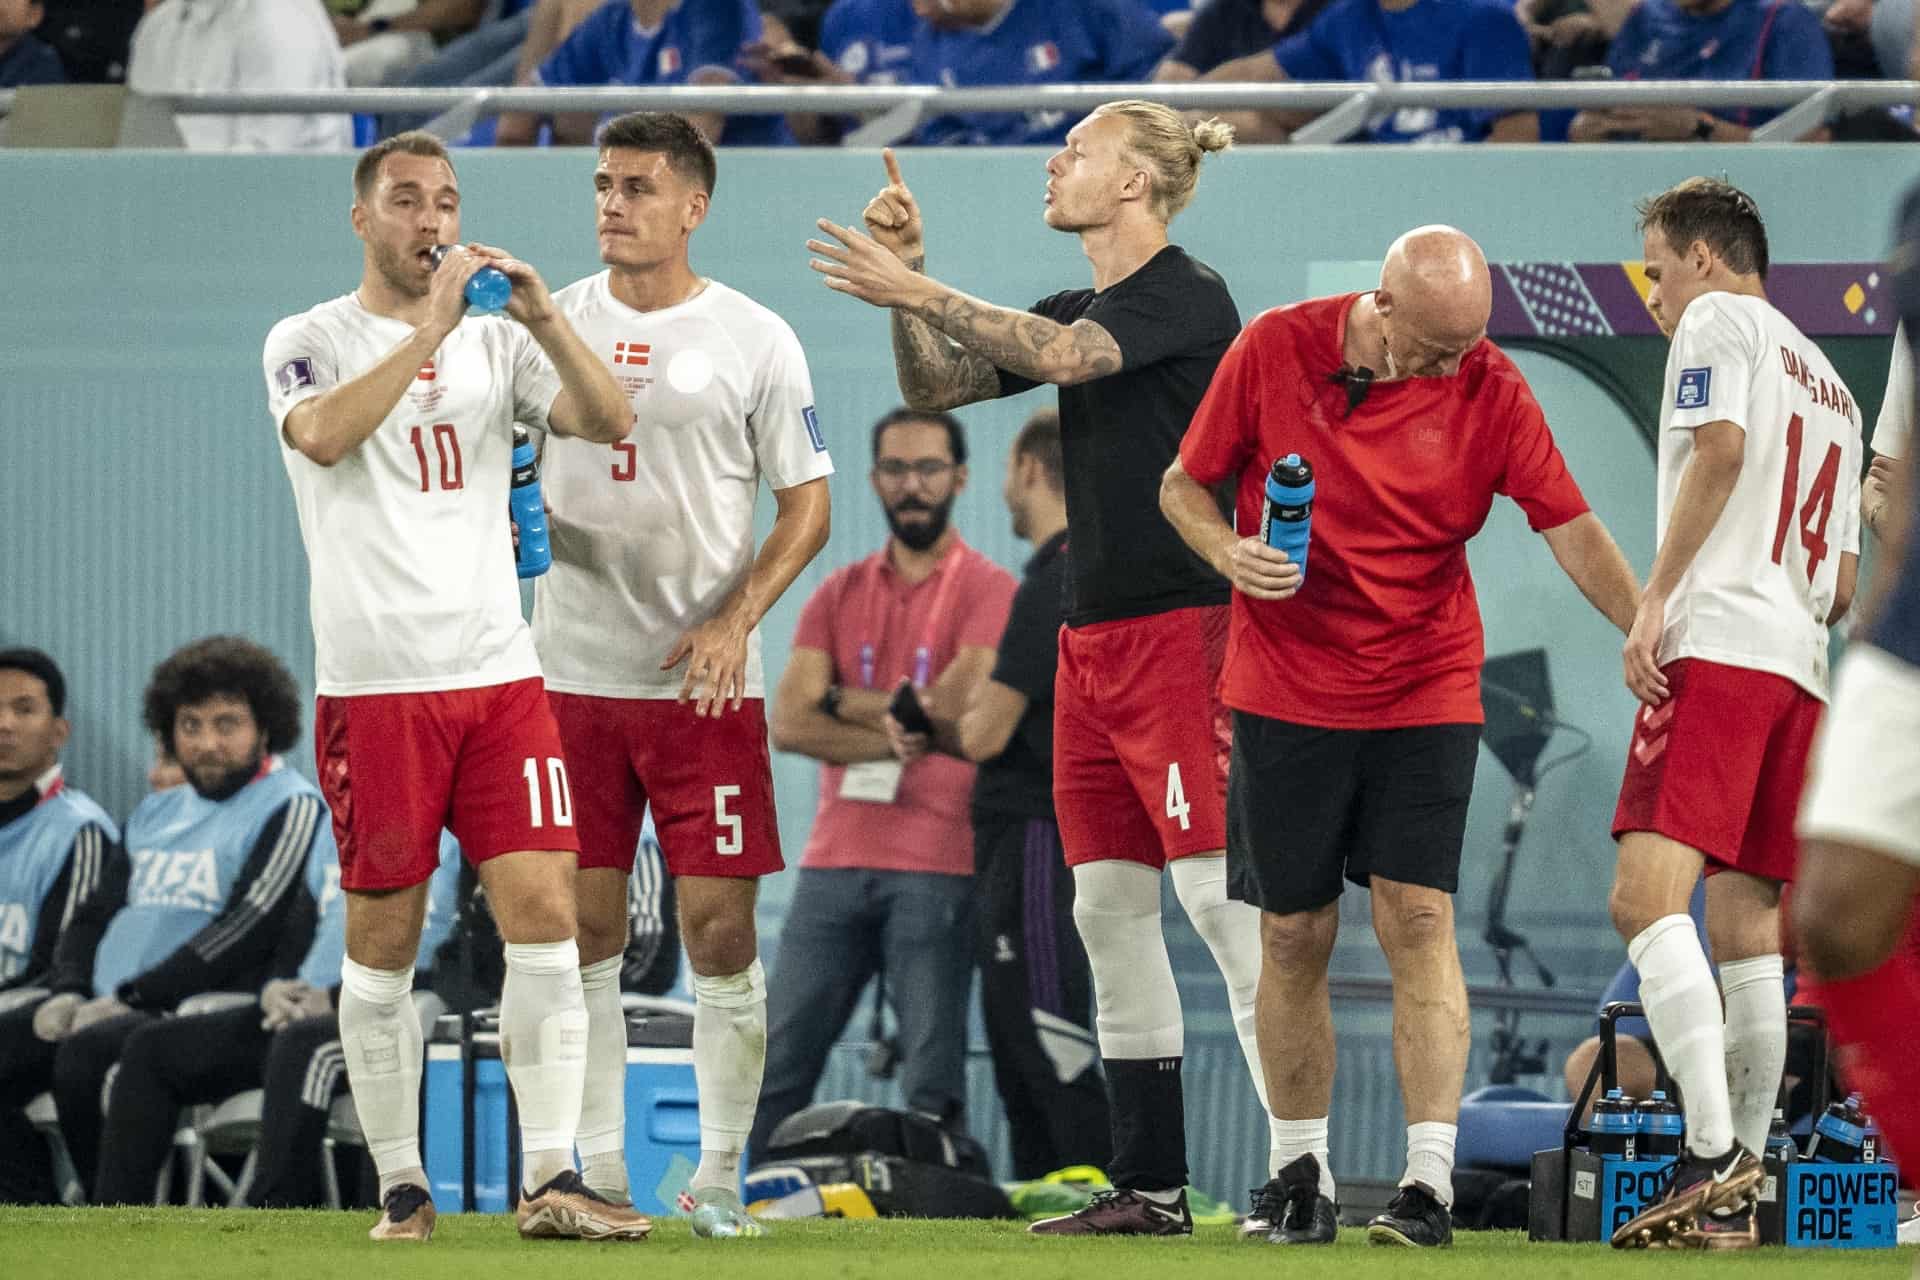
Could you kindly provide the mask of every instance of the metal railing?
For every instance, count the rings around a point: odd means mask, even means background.
[[[894,136],[905,136],[924,117],[952,113],[1083,113],[1104,102],[1138,96],[1197,111],[1276,110],[1319,113],[1319,118],[1293,134],[1294,143],[1340,143],[1362,131],[1369,116],[1402,109],[1485,109],[1536,110],[1668,106],[1721,110],[1749,107],[1782,110],[1782,114],[1754,131],[1755,141],[1791,141],[1847,110],[1920,104],[1920,82],[1908,81],[1537,81],[1422,83],[1337,82],[1268,84],[1067,84],[948,88],[912,85],[787,87],[739,86],[294,90],[271,92],[214,91],[152,95],[153,103],[179,114],[400,113],[434,116],[437,132],[461,133],[476,120],[504,112],[597,113],[642,109],[717,112],[731,115],[804,113],[881,116]],[[8,110],[17,91],[0,89],[0,114]]]

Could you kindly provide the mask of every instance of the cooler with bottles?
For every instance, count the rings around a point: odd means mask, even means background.
[[[1562,1145],[1534,1154],[1529,1204],[1529,1239],[1576,1242],[1608,1241],[1619,1227],[1666,1192],[1684,1144],[1684,1114],[1675,1088],[1659,1058],[1655,1089],[1646,1100],[1626,1097],[1617,1079],[1616,1028],[1620,1018],[1645,1016],[1638,1003],[1611,1003],[1602,1013],[1599,1055],[1569,1113]],[[1755,1214],[1760,1243],[1801,1247],[1856,1248],[1892,1247],[1896,1243],[1899,1179],[1897,1168],[1886,1157],[1864,1101],[1856,1094],[1837,1101],[1829,1098],[1824,1014],[1816,1008],[1791,1008],[1790,1021],[1813,1026],[1818,1046],[1813,1084],[1814,1123],[1804,1146],[1788,1132],[1783,1111],[1778,1108],[1763,1156],[1765,1172]],[[1580,1122],[1590,1099],[1595,1100],[1591,1120],[1584,1128]]]

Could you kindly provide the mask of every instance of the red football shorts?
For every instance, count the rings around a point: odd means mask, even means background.
[[[1230,717],[1218,696],[1230,612],[1225,605],[1177,609],[1162,614],[1061,629],[1054,709],[1054,801],[1067,865],[1118,859],[1160,868],[1169,860],[1225,848],[1225,781],[1231,742]]]
[[[540,679],[456,691],[318,697],[315,724],[316,756],[322,790],[331,811],[345,890],[374,891],[407,887],[427,881],[437,867],[441,829],[451,829],[468,861],[478,864],[510,851],[579,851],[560,738]]]
[[[784,867],[778,833],[763,699],[744,700],[740,709],[705,718],[673,699],[621,699],[557,693],[550,695],[574,783],[582,868],[632,869],[645,810],[651,804],[655,829],[671,875],[755,878],[776,873]]]
[[[1784,883],[1792,881],[1797,853],[1795,825],[1810,752],[1823,703],[1791,681],[1775,674],[1689,658],[1665,666],[1671,696],[1658,707],[1642,707],[1637,716],[1612,833],[1617,837],[1629,831],[1652,831],[1683,843],[1707,856],[1709,873],[1729,869]]]

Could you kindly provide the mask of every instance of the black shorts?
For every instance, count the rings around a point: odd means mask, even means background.
[[[1371,876],[1455,893],[1480,736],[1477,724],[1447,724],[1376,730],[1330,729],[1275,720],[1235,710],[1227,802],[1227,854],[1230,895],[1272,913],[1287,914],[1318,909],[1339,899],[1343,878],[1365,887]]]

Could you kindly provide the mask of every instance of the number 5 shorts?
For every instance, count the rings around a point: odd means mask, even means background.
[[[649,805],[668,870],[675,876],[750,878],[774,874],[783,868],[771,775],[764,700],[756,698],[704,718],[673,698],[637,699],[555,693],[550,696],[574,784],[582,868],[614,868],[631,873],[644,814]]]
[[[468,861],[478,864],[510,851],[578,852],[559,735],[541,679],[530,678],[497,685],[453,691],[318,697],[315,722],[315,749],[321,787],[331,811],[345,890],[376,891],[413,886],[429,879],[438,865],[441,828],[451,829]]]
[[[1375,877],[1455,893],[1481,728],[1476,724],[1443,724],[1377,729],[1328,728],[1287,722],[1235,710],[1227,805],[1229,894],[1278,915],[1317,910],[1337,900],[1347,880],[1364,887]]]

